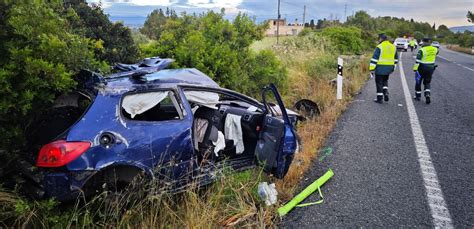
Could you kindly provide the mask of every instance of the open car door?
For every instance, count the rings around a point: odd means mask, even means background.
[[[255,155],[258,161],[263,167],[265,172],[273,174],[276,178],[283,178],[286,174],[293,159],[297,146],[297,140],[294,128],[291,123],[279,93],[274,85],[270,84],[262,89],[262,97],[265,108],[265,115],[263,123],[263,127],[259,137],[255,151]],[[272,104],[268,103],[267,96],[272,95],[281,110],[281,114],[277,115],[271,108]]]

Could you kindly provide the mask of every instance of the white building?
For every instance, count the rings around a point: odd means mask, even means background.
[[[277,34],[277,24],[279,24],[279,35],[282,36],[295,36],[299,34],[303,29],[304,28],[303,24],[298,24],[297,20],[295,20],[295,23],[291,24],[287,24],[287,23],[286,19],[270,19],[266,21],[269,25],[269,28],[266,30],[265,35],[268,36],[276,36]]]

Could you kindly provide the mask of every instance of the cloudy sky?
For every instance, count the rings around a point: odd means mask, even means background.
[[[450,27],[464,25],[470,25],[466,18],[467,10],[474,11],[474,0],[351,0],[281,0],[281,15],[291,21],[298,19],[301,23],[303,16],[303,8],[305,4],[307,8],[306,20],[328,18],[338,18],[343,20],[345,15],[349,16],[354,12],[360,10],[364,10],[373,16],[390,16],[403,17],[407,19],[412,18],[418,21],[426,21],[437,25],[444,24]],[[256,17],[257,21],[262,21],[269,18],[275,18],[277,14],[277,4],[278,0],[87,0],[91,3],[102,2],[102,5],[113,20],[124,20],[126,24],[133,24],[142,21],[153,9],[170,7],[174,9],[178,12],[184,11],[191,12],[200,12],[208,10],[219,10],[225,7],[227,17],[231,18],[240,11]]]

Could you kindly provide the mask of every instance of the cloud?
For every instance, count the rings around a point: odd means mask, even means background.
[[[306,20],[328,18],[336,18],[341,19],[359,10],[364,10],[368,12],[373,16],[388,16],[403,17],[407,19],[413,18],[418,21],[426,21],[431,24],[436,23],[437,25],[444,24],[448,26],[463,25],[469,24],[466,19],[466,14],[468,9],[474,9],[474,0],[445,0],[441,1],[433,0],[362,0],[355,1],[345,0],[281,0],[281,16],[291,21],[296,18],[301,21],[303,14],[303,6],[306,5]],[[256,17],[258,21],[277,17],[277,0],[102,0],[103,6],[108,14],[115,17],[126,16],[141,16],[146,17],[153,9],[170,7],[174,9],[178,12],[184,11],[191,12],[200,12],[210,10],[219,10],[224,7],[229,18],[240,12],[245,12],[252,16]],[[88,2],[99,2],[99,0],[88,0]]]

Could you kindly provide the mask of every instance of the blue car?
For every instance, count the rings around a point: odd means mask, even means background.
[[[191,184],[205,185],[213,182],[220,170],[230,167],[237,171],[250,168],[256,165],[263,166],[263,170],[278,178],[283,178],[288,170],[298,146],[296,131],[297,114],[286,109],[276,87],[271,84],[261,90],[262,102],[236,92],[223,88],[203,73],[196,69],[164,69],[172,61],[168,59],[151,58],[138,65],[120,66],[120,72],[104,77],[96,73],[84,71],[77,78],[78,83],[77,90],[57,98],[52,112],[45,115],[38,114],[39,120],[29,134],[35,159],[35,171],[27,174],[33,184],[29,189],[39,198],[55,198],[61,201],[75,200],[81,193],[92,195],[108,186],[118,189],[127,185],[138,175],[157,181],[158,189],[174,191],[182,190]]]

